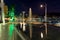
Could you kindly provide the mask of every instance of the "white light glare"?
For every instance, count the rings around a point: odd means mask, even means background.
[[[43,5],[40,5],[40,7],[43,7]]]
[[[43,33],[41,31],[41,38],[43,38]]]

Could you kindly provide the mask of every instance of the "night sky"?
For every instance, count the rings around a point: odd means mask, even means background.
[[[42,10],[40,7],[41,2],[42,3],[44,3],[42,4],[47,3],[48,14],[50,12],[58,12],[59,14],[60,10],[60,0],[5,0],[6,6],[7,4],[10,8],[11,5],[15,5],[15,9],[17,13],[18,14],[23,11],[27,11],[26,12],[29,10],[27,9],[31,7],[33,12],[33,13],[37,14],[35,13],[42,14],[44,13],[44,7]]]

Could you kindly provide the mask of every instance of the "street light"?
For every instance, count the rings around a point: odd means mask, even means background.
[[[47,36],[47,4],[45,2],[45,5],[41,4],[40,7],[42,7],[40,8],[45,7],[45,17],[44,15],[45,21],[45,25],[44,23],[45,27],[45,31]]]
[[[40,6],[40,7],[44,7],[42,3]]]

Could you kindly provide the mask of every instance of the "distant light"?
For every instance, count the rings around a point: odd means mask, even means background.
[[[43,7],[42,3],[40,6],[41,7]]]
[[[60,23],[56,23],[56,24],[53,25],[59,27],[60,27]]]

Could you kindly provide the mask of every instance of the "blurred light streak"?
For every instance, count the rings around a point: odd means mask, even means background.
[[[43,38],[43,33],[41,31],[41,38]]]

